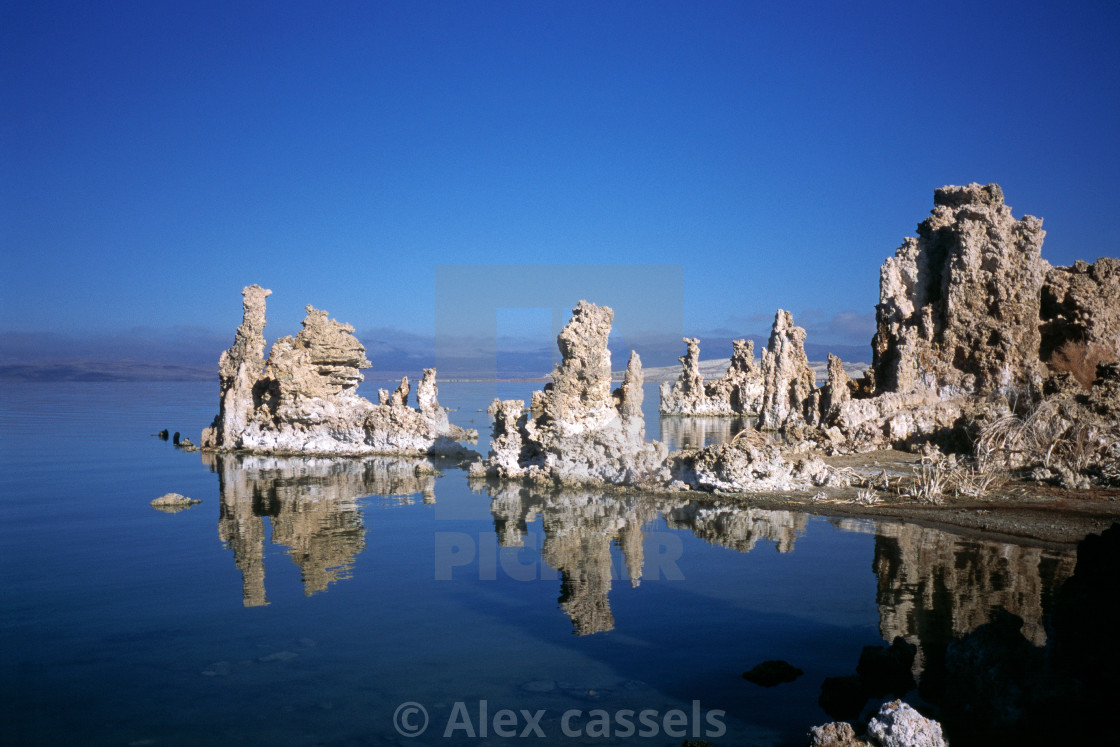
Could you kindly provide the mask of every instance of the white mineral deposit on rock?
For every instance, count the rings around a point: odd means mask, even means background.
[[[404,455],[437,454],[462,455],[466,453],[459,441],[476,439],[477,434],[450,424],[445,411],[438,405],[434,369],[426,370],[417,395],[419,410],[408,407],[409,385],[406,376],[391,397],[381,396],[377,405],[356,394],[356,389],[370,364],[352,326],[330,319],[327,313],[309,306],[299,335],[277,339],[267,360],[263,359],[266,289],[255,285],[244,288],[244,318],[232,347],[221,355],[219,369],[221,396],[219,413],[211,427],[203,431],[202,446],[211,450],[288,454],[381,454]]]
[[[624,485],[655,484],[669,477],[664,465],[668,449],[659,442],[646,442],[641,404],[643,379],[639,357],[632,353],[623,383],[615,392],[611,390],[611,358],[607,343],[614,314],[610,308],[580,301],[557,339],[562,360],[552,374],[553,381],[533,397],[534,412],[525,413],[523,400],[495,401],[487,411],[493,419],[493,436],[489,458],[472,467],[472,474],[550,481],[560,483],[606,483]]]
[[[726,373],[722,378],[708,382],[704,381],[700,371],[699,338],[682,338],[687,346],[686,355],[679,358],[683,368],[676,382],[662,382],[660,389],[660,412],[667,414],[696,415],[736,415],[757,412],[761,403],[763,391],[762,373],[754,358],[753,341],[733,340],[733,353]]]
[[[194,505],[201,503],[201,500],[190,498],[178,493],[167,493],[152,500],[149,504],[154,508],[169,513],[175,513],[187,509]]]
[[[809,365],[804,349],[806,333],[803,328],[795,326],[790,312],[779,309],[776,314],[767,348],[762,355],[763,392],[760,414],[760,427],[773,429],[804,423],[815,424],[818,418],[817,411],[818,397],[814,384],[815,377]]]
[[[1039,382],[1039,296],[1050,265],[1040,256],[1043,239],[1042,220],[1028,215],[1016,221],[997,184],[975,185],[948,186],[935,190],[933,214],[918,226],[918,238],[907,238],[894,256],[883,263],[880,278],[880,301],[877,307],[877,331],[873,341],[875,379],[880,392],[936,391],[942,399],[962,393],[984,393]]]
[[[943,735],[941,726],[938,722],[924,717],[913,708],[900,699],[883,704],[878,712],[868,723],[868,734],[874,744],[880,747],[947,747],[947,743]]]
[[[809,747],[949,747],[938,722],[924,717],[901,699],[882,704],[876,715],[871,718],[867,728],[866,740],[857,737],[852,725],[844,721],[830,723],[809,729]]]

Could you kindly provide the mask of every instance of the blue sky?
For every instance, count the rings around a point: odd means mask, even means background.
[[[418,2],[5,2],[0,5],[0,231],[4,332],[50,340],[93,336],[231,339],[240,317],[240,288],[254,281],[270,288],[269,336],[296,332],[308,302],[362,329],[429,337],[435,327],[434,277],[442,264],[680,265],[684,333],[766,334],[776,307],[791,309],[816,342],[869,342],[880,264],[930,211],[934,187],[972,182],[1000,182],[1015,215],[1041,215],[1048,233],[1042,254],[1054,264],[1120,254],[1120,3]],[[510,333],[536,331],[539,315],[503,317]]]

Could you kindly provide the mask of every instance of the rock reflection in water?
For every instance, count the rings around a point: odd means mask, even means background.
[[[491,498],[491,510],[499,544],[503,547],[522,547],[529,523],[541,519],[544,536],[540,559],[561,574],[560,607],[571,620],[577,636],[612,630],[615,625],[608,598],[613,579],[624,574],[614,572],[610,544],[618,545],[625,568],[625,575],[631,586],[638,587],[645,572],[660,574],[660,568],[646,568],[643,545],[646,538],[644,528],[661,514],[672,529],[689,529],[700,539],[746,553],[761,539],[770,540],[782,552],[792,551],[794,539],[803,532],[809,516],[797,512],[773,511],[747,507],[649,497],[636,494],[604,494],[593,491],[539,489],[508,483],[500,484],[488,483],[485,487]]]
[[[707,501],[703,503],[690,502],[665,512],[665,519],[670,527],[690,528],[694,535],[711,543],[745,553],[753,550],[760,539],[772,542],[780,553],[792,552],[796,538],[804,533],[810,516],[800,512],[761,509],[747,506],[714,503]]]
[[[501,547],[521,547],[529,524],[540,516],[544,532],[541,560],[561,573],[560,606],[572,621],[576,635],[584,635],[612,630],[615,625],[608,599],[612,578],[611,542],[617,543],[621,550],[631,586],[640,584],[643,566],[643,525],[656,518],[658,511],[654,499],[638,496],[608,496],[592,491],[548,491],[505,483],[487,485],[497,537]]]
[[[728,442],[738,433],[752,424],[752,419],[741,416],[730,417],[726,416],[676,416],[663,414],[660,418],[660,440],[674,450],[702,448],[706,446]]]
[[[243,577],[243,605],[256,606],[267,604],[264,580],[264,517],[268,517],[272,526],[271,542],[288,547],[288,554],[300,569],[306,595],[326,590],[330,584],[349,577],[355,556],[365,548],[365,529],[357,499],[372,495],[391,497],[402,503],[411,503],[419,493],[426,503],[434,502],[435,466],[427,460],[374,457],[340,459],[221,454],[207,453],[203,458],[218,475],[221,501],[218,531],[221,541],[233,551],[235,562]]]
[[[927,662],[927,653],[943,651],[946,644],[988,622],[999,607],[1023,619],[1022,634],[1037,647],[1046,644],[1045,617],[1056,589],[1072,574],[1076,558],[1073,550],[1050,550],[958,536],[931,528],[882,522],[877,529],[873,566],[878,578],[877,600],[880,612],[880,632],[886,642],[900,636],[919,647],[913,670],[917,677]]]

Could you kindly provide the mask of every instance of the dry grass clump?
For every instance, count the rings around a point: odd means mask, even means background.
[[[991,423],[981,431],[974,448],[978,460],[1002,465],[1007,468],[1017,468],[1041,461],[1047,462],[1073,423],[1065,415],[1061,402],[1049,398],[1034,404],[1025,415],[1009,414]]]
[[[996,461],[977,458],[959,458],[955,455],[945,455],[933,449],[927,449],[922,455],[913,478],[899,480],[896,490],[899,495],[919,502],[940,505],[952,494],[975,498],[984,497],[1004,484],[1009,476],[1007,470]]]
[[[1009,477],[1008,472],[995,461],[975,458],[969,463],[959,464],[954,474],[955,488],[957,494],[970,497],[982,497],[1006,483]]]
[[[926,449],[921,456],[918,471],[913,482],[905,488],[904,495],[923,503],[942,504],[954,471],[953,464],[938,451],[931,449]]]
[[[1120,481],[1120,467],[1116,464],[1120,451],[1120,423],[1110,422],[1095,416],[1085,408],[1059,398],[1049,398],[1036,403],[1024,415],[1007,415],[993,422],[982,430],[975,445],[976,464],[987,465],[989,469],[1005,470],[1035,467],[1070,475],[1094,471],[1107,482]]]
[[[857,492],[854,502],[863,505],[874,505],[880,502],[880,499],[876,493],[869,488],[860,488]]]
[[[1090,391],[1096,378],[1097,367],[1098,363],[1120,360],[1120,353],[1100,345],[1089,345],[1083,341],[1068,340],[1051,355],[1048,365],[1053,372],[1069,371],[1085,391]]]
[[[748,427],[740,431],[731,439],[730,443],[745,446],[752,446],[760,448],[770,445],[771,441],[767,434],[755,428]]]

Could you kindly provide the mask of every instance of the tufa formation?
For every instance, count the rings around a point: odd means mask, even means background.
[[[632,353],[621,387],[611,392],[611,356],[607,344],[614,313],[611,308],[580,301],[557,339],[562,359],[552,374],[553,381],[533,396],[533,412],[525,412],[523,400],[493,401],[488,411],[493,419],[493,438],[488,459],[472,465],[471,474],[567,483],[602,483],[634,485],[655,483],[667,477],[664,467],[668,449],[659,442],[646,442],[641,402],[644,379],[638,354]]]
[[[267,361],[264,357],[265,300],[272,292],[253,284],[243,289],[244,316],[232,347],[223,353],[219,362],[220,399],[219,412],[211,426],[202,432],[203,449],[281,454],[313,454],[462,455],[467,451],[457,442],[477,438],[477,433],[452,425],[437,401],[434,369],[426,369],[417,389],[418,409],[409,408],[407,378],[394,395],[375,404],[357,395],[355,390],[364,377],[360,371],[371,367],[361,343],[353,336],[353,327],[330,319],[327,313],[309,306],[299,335],[279,338],[273,346]]]

